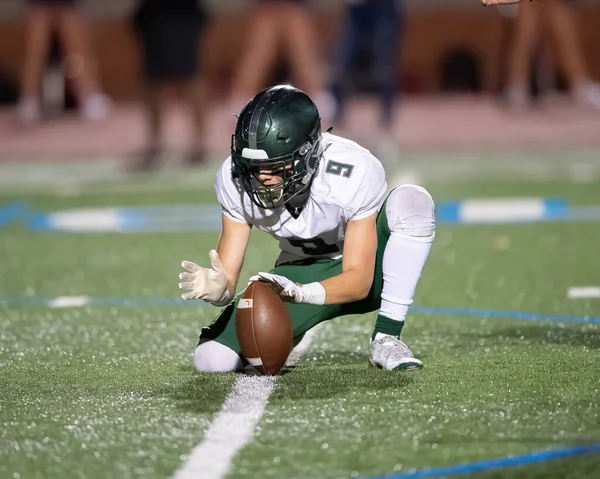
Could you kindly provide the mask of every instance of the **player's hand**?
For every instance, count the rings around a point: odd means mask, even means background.
[[[284,301],[302,302],[303,296],[301,286],[288,279],[283,276],[270,273],[259,272],[258,275],[252,276],[249,280],[250,282],[257,281],[261,281],[270,284],[275,292],[281,296]]]
[[[183,272],[179,274],[179,279],[183,281],[179,283],[180,290],[191,290],[181,295],[182,299],[200,299],[216,305],[221,305],[229,299],[228,284],[226,274],[219,258],[218,253],[214,250],[210,250],[209,255],[211,264],[211,268],[205,268],[189,261],[183,261],[180,265],[189,272]]]

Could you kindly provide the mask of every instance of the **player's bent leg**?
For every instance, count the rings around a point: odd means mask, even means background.
[[[422,367],[422,362],[415,358],[407,346],[399,339],[409,307],[412,303],[417,284],[428,257],[435,235],[435,207],[433,199],[424,188],[413,185],[404,185],[392,190],[385,203],[385,212],[390,234],[384,250],[382,269],[383,277],[383,286],[381,296],[381,306],[371,341],[371,364],[386,369],[410,369]]]
[[[241,370],[243,366],[242,360],[237,352],[227,346],[213,340],[201,342],[197,347],[194,353],[194,366],[197,371],[202,372],[233,372]]]
[[[240,292],[232,303],[222,309],[219,315],[209,326],[202,329],[199,343],[194,358],[194,363],[197,370],[202,371],[230,371],[242,369],[241,365],[236,365],[234,355],[228,354],[229,360],[222,359],[218,351],[228,351],[234,353],[240,359],[241,350],[235,330],[235,319],[237,304],[243,293]],[[340,309],[339,305],[320,306],[308,304],[285,303],[291,318],[294,337],[294,348],[301,341],[305,333],[319,323],[340,315]],[[280,274],[300,283],[308,283],[325,279],[341,272],[341,260],[322,259],[313,261],[305,261],[297,263],[289,263],[277,266],[270,272]],[[206,356],[213,350],[219,354],[219,358]],[[207,348],[203,348],[207,344],[212,344]]]

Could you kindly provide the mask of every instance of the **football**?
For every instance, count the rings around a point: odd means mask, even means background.
[[[293,332],[291,319],[283,300],[265,283],[258,281],[253,281],[247,288],[239,301],[236,314],[236,333],[241,349],[242,354],[254,368],[264,375],[276,375],[283,368],[289,355],[293,348]]]

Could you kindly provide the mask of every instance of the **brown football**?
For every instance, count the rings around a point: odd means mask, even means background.
[[[236,333],[241,349],[242,354],[254,368],[264,375],[275,375],[282,369],[293,347],[293,332],[291,319],[283,300],[266,284],[255,280],[247,288],[239,301],[236,314]]]

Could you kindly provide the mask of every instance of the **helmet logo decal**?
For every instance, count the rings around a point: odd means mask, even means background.
[[[241,156],[248,159],[262,160],[266,160],[269,159],[267,152],[265,150],[259,149],[244,148],[242,151]]]

